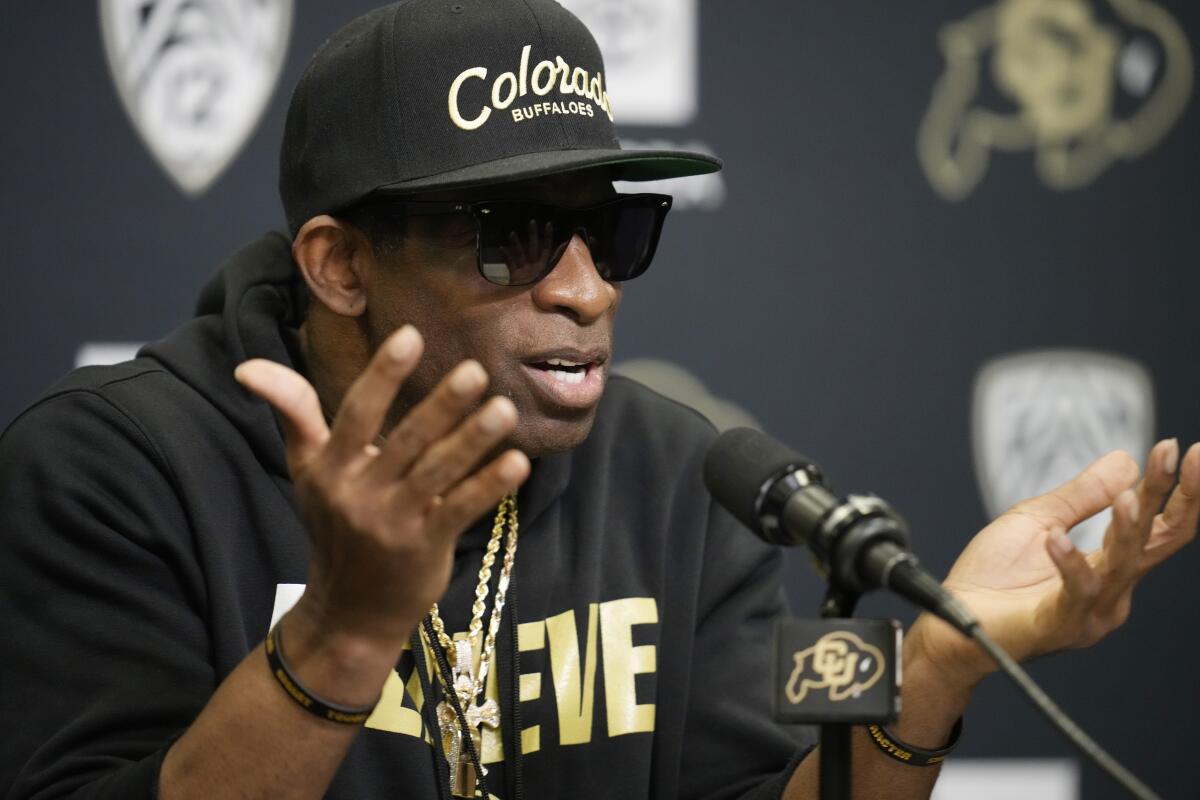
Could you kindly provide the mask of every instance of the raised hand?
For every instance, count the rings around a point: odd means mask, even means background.
[[[1047,494],[1019,503],[977,534],[957,560],[944,585],[972,609],[991,636],[1015,658],[1023,659],[1062,649],[1090,646],[1123,623],[1130,614],[1133,590],[1139,580],[1195,537],[1200,506],[1200,444],[1192,446],[1183,460],[1177,486],[1174,474],[1180,458],[1176,440],[1160,441],[1148,455],[1146,476],[1138,483],[1138,466],[1128,454],[1118,451],[1104,456],[1075,478]],[[913,635],[940,670],[972,684],[994,668],[988,657],[947,626],[924,615],[914,628]],[[1065,534],[1071,527],[1111,506],[1114,514],[1101,548],[1086,555],[1075,548]]]
[[[522,240],[515,230],[510,232],[508,237],[509,245],[500,247],[500,251],[504,256],[511,270],[520,269],[531,274],[543,274],[546,270],[546,266],[561,253],[561,248],[556,252],[553,247],[554,224],[547,221],[540,232],[536,221],[531,219],[527,226],[527,240]],[[536,272],[530,269],[528,265],[536,265]]]
[[[236,369],[236,379],[278,410],[284,429],[288,464],[303,517],[312,538],[313,550],[307,588],[297,608],[320,633],[399,648],[449,583],[456,540],[463,530],[527,478],[531,466],[525,454],[511,449],[482,464],[516,425],[516,409],[507,397],[493,397],[474,410],[484,395],[488,378],[478,362],[464,360],[381,441],[378,437],[386,414],[404,380],[412,373],[422,354],[423,341],[415,329],[406,325],[387,339],[345,395],[330,428],[326,423],[316,391],[301,375],[282,365],[261,359],[244,362]]]

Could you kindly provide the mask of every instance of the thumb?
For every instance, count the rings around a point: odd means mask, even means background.
[[[1095,461],[1077,476],[1047,493],[1018,504],[1017,509],[1057,524],[1063,530],[1068,530],[1080,522],[1111,506],[1121,492],[1133,485],[1138,480],[1139,470],[1137,462],[1126,452],[1118,450],[1109,453]]]
[[[251,359],[238,365],[234,372],[235,379],[244,387],[264,400],[278,412],[282,422],[289,470],[293,477],[318,454],[330,435],[316,391],[306,379],[295,371],[281,364],[264,359]]]

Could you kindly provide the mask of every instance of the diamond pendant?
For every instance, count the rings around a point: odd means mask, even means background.
[[[437,705],[437,717],[441,731],[443,752],[445,753],[449,767],[449,780],[451,795],[456,794],[461,764],[464,756],[461,731],[455,712],[448,702],[444,700]]]
[[[453,688],[463,708],[467,706],[473,698],[475,694],[474,663],[474,653],[472,643],[466,639],[454,640]]]
[[[451,795],[457,798],[474,798],[476,794],[477,777],[474,766],[468,754],[464,752],[457,765],[451,784]]]
[[[451,707],[443,701],[438,707],[439,722],[443,725],[443,745],[449,767],[449,781],[451,795],[457,798],[475,798],[478,778],[470,753],[463,741],[462,731],[455,713]],[[469,729],[476,754],[482,757],[482,738],[478,730],[473,727]],[[487,774],[487,768],[483,767],[483,773]]]

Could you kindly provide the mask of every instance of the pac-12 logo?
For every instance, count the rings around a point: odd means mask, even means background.
[[[830,701],[837,702],[856,696],[874,686],[882,676],[886,665],[881,651],[849,631],[836,631],[824,635],[811,647],[794,653],[794,667],[785,689],[787,699],[793,704],[800,704],[811,690],[828,690]]]
[[[204,191],[229,164],[256,127],[279,77],[291,24],[293,0],[217,0],[193,3],[187,0],[100,0],[100,16],[109,67],[124,107],[152,155],[185,193],[194,196]]]
[[[1070,479],[1097,458],[1114,449],[1122,449],[1139,458],[1149,450],[1155,429],[1154,392],[1150,372],[1143,364],[1122,356],[1094,351],[1062,349],[1011,354],[988,361],[980,370],[975,383],[972,415],[975,464],[982,496],[989,515],[998,516],[1020,500],[1041,494]],[[1069,534],[1080,549],[1093,550],[1100,546],[1112,512],[1104,512],[1078,524]]]

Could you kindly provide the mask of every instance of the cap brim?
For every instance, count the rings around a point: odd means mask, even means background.
[[[582,149],[534,153],[512,156],[434,175],[383,185],[374,192],[389,194],[484,186],[524,180],[573,171],[604,167],[609,168],[612,180],[645,181],[691,176],[716,172],[722,168],[721,159],[705,154],[681,151],[598,149]]]

